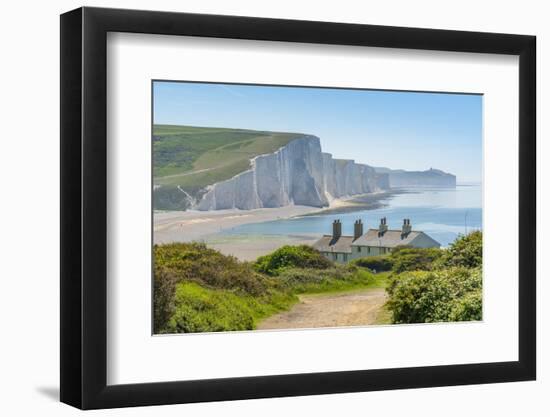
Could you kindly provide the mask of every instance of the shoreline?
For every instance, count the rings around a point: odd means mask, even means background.
[[[309,213],[302,215],[302,217],[309,216],[346,213],[357,211],[377,209],[388,205],[385,201],[399,194],[404,194],[414,192],[409,190],[401,189],[393,189],[393,190],[357,195],[341,199],[337,199],[328,207],[320,209],[316,212]]]
[[[322,208],[307,206],[288,206],[277,208],[265,208],[249,210],[230,209],[224,210],[200,211],[154,211],[153,216],[153,244],[159,244],[196,241],[205,243],[209,246],[227,255],[231,255],[246,261],[254,260],[259,256],[269,253],[284,245],[312,244],[323,234],[253,235],[226,235],[224,231],[244,224],[259,223],[305,216],[314,216],[372,209],[385,205],[382,201],[392,197],[400,191],[389,191],[367,194],[333,200],[328,207]]]
[[[202,241],[211,236],[217,235],[227,229],[250,223],[258,223],[295,217],[320,210],[319,208],[307,206],[287,206],[279,208],[265,208],[249,210],[230,209],[226,210],[200,211],[176,211],[154,212],[153,217],[154,243]]]

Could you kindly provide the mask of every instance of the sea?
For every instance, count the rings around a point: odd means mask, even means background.
[[[342,234],[353,235],[353,223],[360,218],[364,224],[364,232],[369,228],[377,228],[381,218],[386,217],[389,229],[400,229],[404,218],[410,219],[413,230],[423,231],[440,243],[442,247],[446,247],[456,239],[459,235],[482,229],[482,189],[481,184],[473,183],[462,183],[453,188],[435,188],[431,187],[407,189],[381,200],[382,206],[377,208],[367,209],[362,208],[356,211],[341,213],[325,213],[259,223],[246,224],[229,229],[222,233],[230,235],[293,235],[332,234],[332,221],[339,219],[342,224]]]

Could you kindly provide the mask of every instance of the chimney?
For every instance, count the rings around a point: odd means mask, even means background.
[[[359,219],[355,221],[354,226],[354,241],[363,235],[363,224],[361,220],[362,219]]]
[[[379,232],[379,236],[381,236],[388,230],[387,221],[386,217],[384,217],[380,219]]]
[[[402,229],[402,233],[401,237],[404,238],[411,232],[412,228],[410,224],[410,219],[404,219]]]
[[[334,220],[333,225],[333,231],[332,235],[333,239],[338,239],[341,235],[342,226],[340,220],[338,219],[339,220]]]

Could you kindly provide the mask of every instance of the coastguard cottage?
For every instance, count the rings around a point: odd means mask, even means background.
[[[324,256],[330,260],[342,263],[348,262],[349,260],[362,257],[382,255],[390,253],[393,249],[399,246],[405,246],[419,248],[429,248],[440,247],[439,243],[424,232],[412,230],[410,219],[404,219],[403,224],[401,229],[395,230],[389,229],[387,225],[387,220],[384,216],[380,221],[378,229],[370,229],[365,233],[363,233],[363,224],[361,220],[354,221],[354,232],[353,236],[342,236],[342,225],[340,220],[335,220],[333,223],[332,235],[325,235],[312,245],[313,247],[321,252]]]

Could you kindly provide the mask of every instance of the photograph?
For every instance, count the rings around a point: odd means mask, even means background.
[[[19,166],[4,175],[30,202],[12,197],[6,217],[19,238],[8,240],[16,255],[7,257],[16,269],[7,281],[22,284],[8,304],[16,347],[30,359],[15,362],[8,379],[35,386],[33,396],[12,394],[10,408],[33,403],[41,410],[56,395],[67,413],[130,407],[138,414],[159,406],[170,415],[208,403],[216,415],[233,403],[239,416],[265,414],[265,403],[284,405],[270,409],[273,415],[323,412],[328,416],[347,408],[395,415],[421,409],[423,416],[438,416],[452,402],[456,416],[471,415],[472,408],[490,415],[536,414],[544,402],[536,346],[549,336],[540,330],[537,271],[544,261],[538,205],[543,200],[537,150],[540,36],[550,31],[542,16],[523,6],[494,15],[494,5],[476,8],[477,21],[467,7],[439,14],[437,8],[393,7],[377,15],[376,6],[313,8],[294,3],[286,12],[229,6],[161,10],[64,5],[56,32],[43,29],[53,21],[43,12],[35,22],[44,36],[29,32],[27,49],[16,43],[14,51],[29,50],[49,37],[59,51],[37,77],[7,84],[16,94],[9,102],[23,113],[7,126],[49,125],[59,133],[59,147],[37,135],[33,147],[10,133],[6,160]],[[24,188],[15,175],[23,158],[28,168],[45,161],[60,189],[42,186],[45,168]],[[31,118],[22,86],[32,85],[33,99],[50,103]],[[39,260],[28,254],[29,237],[39,239]],[[58,269],[55,286],[43,277],[48,263]],[[28,232],[13,217],[27,206]],[[39,202],[41,222],[29,222]],[[29,354],[39,339],[41,355]],[[52,222],[44,203],[51,196]],[[472,399],[456,402],[457,391]],[[37,54],[18,54],[26,63]],[[16,274],[30,272],[36,283]],[[58,232],[35,230],[59,225]]]
[[[152,84],[153,328],[155,334],[298,329],[482,320],[482,95],[450,93],[154,80]]]
[[[152,145],[153,153],[153,317],[155,334],[287,329],[465,321],[482,321],[482,95],[445,93],[211,83],[154,80],[153,85]]]

